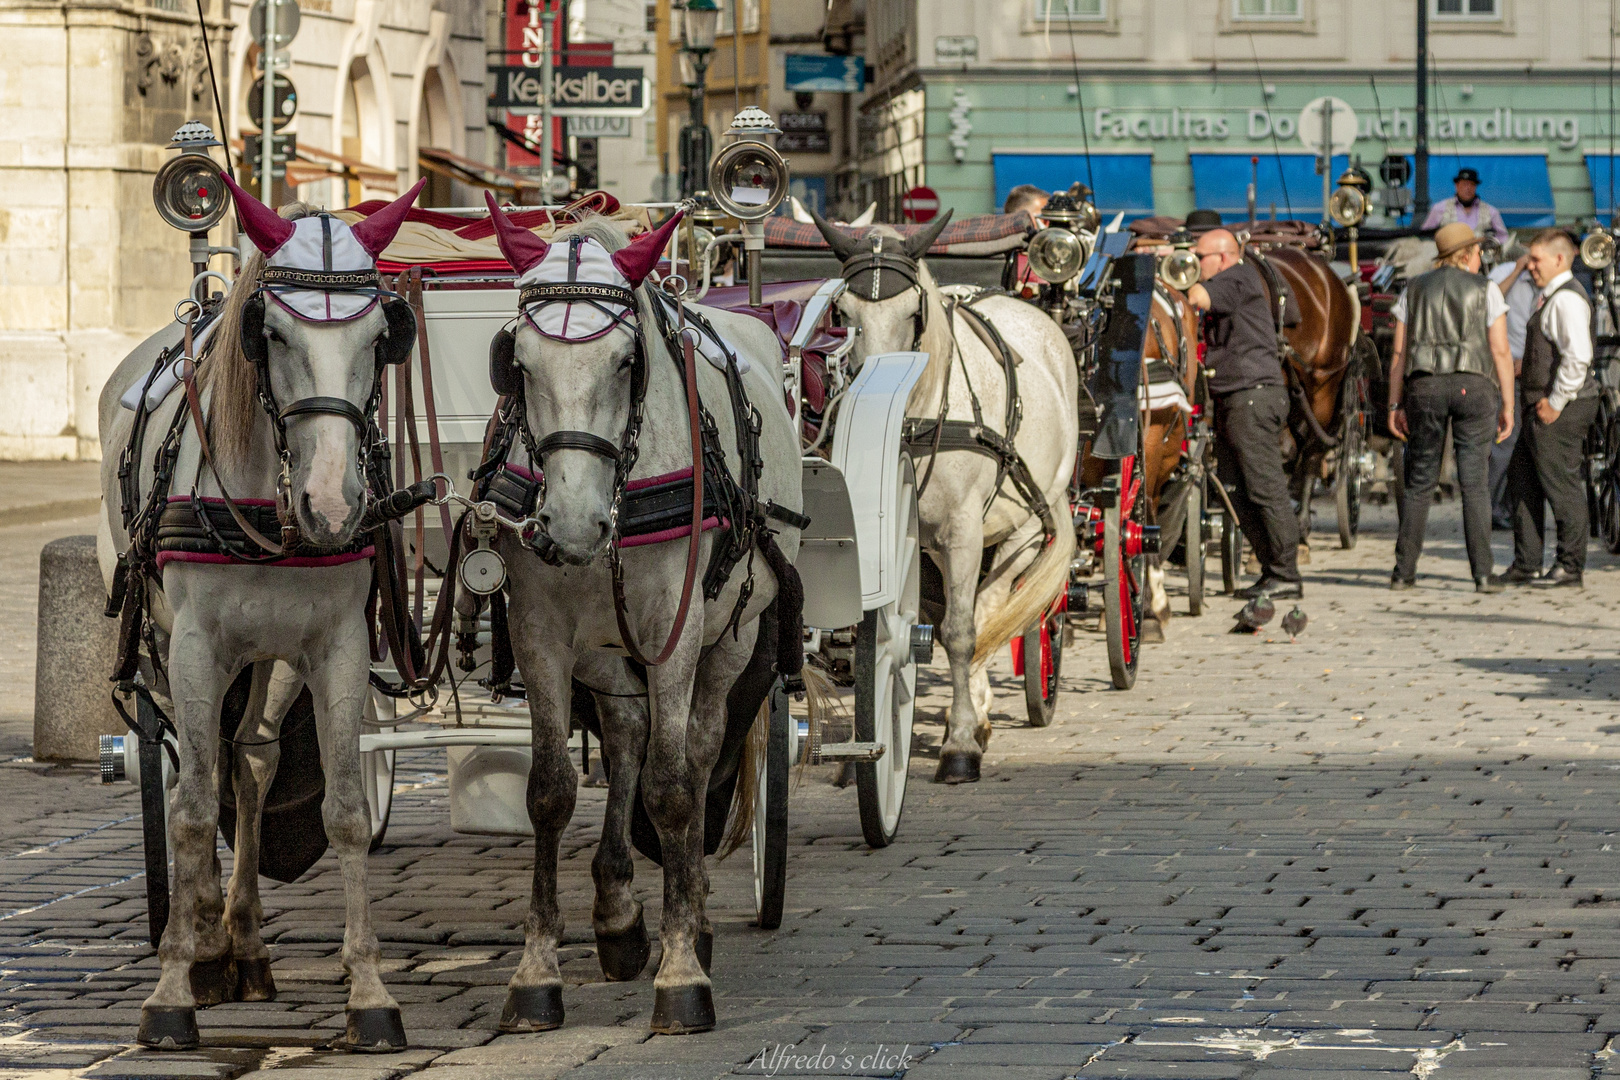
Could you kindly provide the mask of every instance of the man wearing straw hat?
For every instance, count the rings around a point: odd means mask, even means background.
[[[1503,585],[1492,580],[1491,503],[1487,478],[1490,448],[1513,431],[1513,365],[1506,324],[1508,306],[1498,286],[1481,275],[1480,236],[1466,223],[1452,222],[1436,232],[1438,255],[1433,269],[1413,279],[1391,312],[1396,322],[1390,376],[1390,429],[1406,441],[1404,494],[1391,589],[1411,589],[1443,458],[1446,429],[1449,422],[1462,498],[1465,543],[1477,592],[1501,592]]]

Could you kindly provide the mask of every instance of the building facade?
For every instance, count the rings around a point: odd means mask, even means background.
[[[99,458],[97,401],[106,377],[136,343],[170,320],[191,274],[185,237],[161,222],[152,206],[152,184],[174,130],[191,118],[219,128],[196,5],[179,0],[108,0],[43,3],[36,0],[0,0],[0,459]],[[278,194],[333,207],[401,191],[418,177],[420,147],[442,147],[475,159],[486,155],[484,114],[484,0],[303,0],[300,31],[288,50],[299,109],[287,129],[296,134],[302,154]],[[257,49],[248,38],[246,4],[204,0],[204,19],[230,140],[255,127],[245,115]],[[210,237],[215,245],[235,242],[229,217]],[[459,198],[451,184],[438,189],[442,202]]]
[[[1107,212],[1181,215],[1199,205],[1246,217],[1245,188],[1257,180],[1259,215],[1317,217],[1322,211],[1321,177],[1301,136],[1301,112],[1326,95],[1342,100],[1356,113],[1355,140],[1333,169],[1354,157],[1373,168],[1387,155],[1410,155],[1414,146],[1416,20],[1419,2],[1429,4],[1431,189],[1435,197],[1449,196],[1456,167],[1472,164],[1482,174],[1481,196],[1503,208],[1511,226],[1573,221],[1610,206],[1609,66],[1615,26],[1609,0],[1185,0],[962,0],[949,4],[901,0],[867,0],[866,53],[871,82],[862,109],[860,181],[891,220],[899,193],[924,182],[960,213],[989,212],[1020,182],[1051,188],[1087,181]]]

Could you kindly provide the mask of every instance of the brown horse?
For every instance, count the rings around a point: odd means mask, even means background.
[[[1143,386],[1148,387],[1150,380],[1161,382],[1172,375],[1191,401],[1197,373],[1196,349],[1198,326],[1196,311],[1184,294],[1161,281],[1156,282],[1151,325],[1147,331],[1144,352]],[[1157,525],[1160,496],[1166,481],[1181,462],[1187,431],[1187,415],[1176,403],[1148,409],[1148,397],[1143,393],[1141,420],[1144,432],[1144,494],[1148,524]],[[1163,630],[1171,616],[1160,555],[1151,557],[1148,573],[1150,617],[1143,620],[1142,637],[1143,642],[1163,642]],[[1083,488],[1097,487],[1117,463],[1091,456],[1089,442],[1083,450],[1081,480]],[[1172,539],[1165,537],[1166,551],[1174,546]]]
[[[1259,266],[1273,296],[1273,312],[1277,311],[1276,283],[1279,278],[1298,305],[1282,331],[1287,347],[1285,361],[1292,370],[1293,400],[1289,424],[1294,446],[1291,464],[1291,491],[1300,508],[1302,536],[1308,543],[1309,497],[1315,480],[1321,476],[1325,457],[1338,446],[1339,408],[1344,379],[1351,366],[1360,318],[1360,304],[1355,292],[1344,284],[1320,255],[1293,245],[1263,245],[1249,246],[1245,254],[1260,254]]]

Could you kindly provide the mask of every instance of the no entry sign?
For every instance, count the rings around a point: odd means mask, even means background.
[[[901,201],[901,211],[906,220],[915,223],[928,223],[939,213],[939,198],[933,189],[925,186],[917,186],[907,192]]]

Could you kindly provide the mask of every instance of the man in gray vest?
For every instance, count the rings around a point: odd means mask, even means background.
[[[1538,587],[1582,587],[1588,531],[1588,510],[1581,468],[1584,438],[1598,410],[1599,387],[1592,371],[1591,307],[1587,294],[1570,271],[1577,252],[1573,240],[1562,230],[1548,229],[1539,234],[1530,247],[1528,270],[1539,291],[1537,307],[1527,326],[1520,391],[1524,420],[1508,473],[1508,492],[1513,514],[1515,552],[1514,565],[1497,580],[1508,585],[1533,584]],[[1543,574],[1545,506],[1550,503],[1556,524],[1557,548],[1554,565]]]
[[[1465,223],[1450,223],[1438,229],[1435,268],[1413,279],[1392,310],[1396,323],[1390,377],[1390,428],[1406,440],[1404,490],[1391,589],[1411,589],[1441,466],[1447,424],[1451,426],[1455,462],[1462,497],[1464,536],[1476,591],[1501,592],[1502,585],[1492,580],[1491,515],[1488,470],[1491,443],[1505,439],[1513,428],[1513,365],[1506,325],[1507,304],[1498,286],[1481,275],[1480,237]]]

